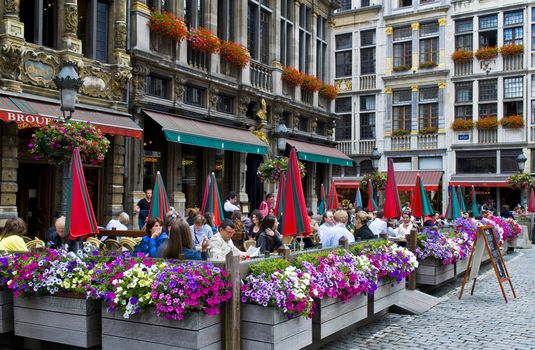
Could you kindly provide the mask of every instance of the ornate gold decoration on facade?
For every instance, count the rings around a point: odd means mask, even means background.
[[[413,22],[411,25],[411,27],[413,31],[417,31],[419,30],[420,24],[417,22]]]
[[[439,18],[438,20],[439,26],[445,26],[447,21],[446,18]]]
[[[319,17],[320,15],[321,14],[317,11],[313,11],[312,13],[313,17]]]
[[[336,80],[334,85],[336,89],[340,92],[347,91],[351,91],[352,89],[352,83],[351,79],[339,79],[341,80]]]
[[[392,88],[390,87],[385,87],[384,91],[385,91],[386,94],[391,94],[392,92]]]
[[[444,89],[446,86],[446,82],[443,81],[438,83],[438,88],[440,89]]]
[[[419,90],[419,86],[417,85],[411,85],[411,91],[414,92],[418,92]]]
[[[81,69],[80,74],[80,78],[84,81],[80,91],[83,95],[99,98],[109,98],[111,95],[110,90],[111,84],[111,80],[112,76],[110,71],[101,67],[97,66],[86,65]]]
[[[336,21],[334,19],[330,19],[328,22],[331,27],[335,27],[336,25]]]
[[[21,62],[22,48],[20,45],[15,45],[7,40],[0,48],[0,71],[2,77],[14,80],[17,79],[17,70]]]
[[[385,31],[386,35],[392,35],[393,33],[393,27],[389,26],[390,27],[386,27]]]
[[[117,21],[115,24],[115,48],[120,49],[126,49],[127,34],[126,23],[121,21]]]
[[[116,69],[113,73],[112,79],[111,95],[114,100],[123,100],[123,94],[129,81],[132,77],[131,68],[121,67]]]
[[[19,8],[20,0],[4,0],[4,14],[10,16],[18,16],[19,14]]]
[[[146,4],[140,1],[134,1],[132,5],[131,4],[132,11],[138,11],[149,15],[150,14],[150,10]]]
[[[20,69],[20,81],[43,87],[56,88],[56,87],[52,80],[56,76],[59,69],[59,60],[56,56],[49,55],[43,52],[38,52],[31,50],[23,52],[22,59],[22,63]]]
[[[256,115],[260,122],[264,123],[266,121],[267,115],[267,106],[266,102],[264,98],[261,98],[260,103],[260,107],[257,112]]]
[[[65,4],[64,11],[65,32],[68,34],[72,34],[76,35],[78,28],[78,10],[76,5],[74,4]]]
[[[133,95],[134,103],[143,103],[142,101],[146,94],[146,81],[148,74],[149,76],[150,71],[146,64],[142,63],[138,63],[133,67],[132,71],[133,79],[132,77],[133,87],[133,92],[132,90]]]
[[[268,145],[269,145],[269,142],[264,132],[260,130],[253,130],[252,133],[253,134],[259,138],[262,141]]]

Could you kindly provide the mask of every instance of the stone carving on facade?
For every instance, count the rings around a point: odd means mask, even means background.
[[[279,123],[281,121],[283,112],[284,112],[283,108],[278,104],[276,103],[272,109],[272,125],[276,127]]]
[[[176,102],[180,102],[179,103],[183,102],[183,98],[185,89],[186,79],[181,78],[177,77],[175,80],[175,96]]]
[[[351,91],[352,89],[352,83],[351,79],[341,79],[335,81],[335,87],[339,92],[346,91]]]
[[[60,65],[59,59],[55,56],[49,55],[44,52],[38,52],[31,50],[22,52],[22,64],[20,68],[20,80],[23,82],[39,86],[51,88],[56,88],[53,80],[59,71]]]
[[[216,110],[217,104],[219,100],[219,96],[218,95],[219,91],[217,88],[213,87],[209,89],[209,100],[210,106],[212,110]]]
[[[124,95],[122,94],[125,90],[128,83],[132,77],[131,70],[130,68],[122,67],[116,69],[113,73],[112,80],[111,95],[114,100],[122,100]]]
[[[297,130],[299,128],[299,124],[301,115],[299,113],[295,113],[293,117],[293,129]]]
[[[117,21],[115,24],[115,48],[120,49],[126,49],[127,34],[126,23]]]
[[[76,5],[72,4],[65,4],[64,12],[64,16],[65,32],[68,34],[72,34],[76,35],[78,28],[78,10]]]
[[[132,77],[133,87],[133,98],[135,103],[141,103],[144,98],[146,94],[146,81],[149,74],[150,70],[146,64],[141,63],[137,63],[133,68],[132,72],[133,78]]]
[[[80,92],[84,95],[99,98],[110,98],[111,72],[107,71],[100,67],[87,65],[83,67],[80,73],[80,76],[83,82]]]
[[[14,80],[17,79],[17,71],[21,62],[22,46],[14,44],[6,40],[0,48],[0,71],[2,77]]]
[[[5,0],[4,3],[4,13],[5,15],[16,16],[18,17],[19,13],[19,8],[20,0]]]
[[[242,95],[239,101],[239,105],[238,107],[239,113],[239,118],[245,118],[248,110],[248,107],[251,101],[249,96],[245,95],[243,97]]]
[[[311,131],[312,133],[316,133],[317,128],[318,124],[317,125],[318,119],[319,118],[313,118],[311,122]]]

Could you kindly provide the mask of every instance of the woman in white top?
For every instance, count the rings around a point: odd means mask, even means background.
[[[409,214],[403,214],[402,217],[402,222],[398,228],[396,230],[396,237],[401,238],[405,238],[405,235],[411,234],[410,233],[413,227],[413,225],[411,222],[411,218]]]

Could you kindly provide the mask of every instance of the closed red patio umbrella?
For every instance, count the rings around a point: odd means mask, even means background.
[[[401,206],[399,198],[399,194],[396,183],[395,176],[393,161],[391,158],[388,162],[387,181],[387,185],[385,193],[385,203],[383,209],[383,216],[388,219],[391,218],[397,218],[401,217],[402,213]]]
[[[158,217],[163,222],[169,209],[169,204],[167,195],[160,172],[157,171],[155,182],[153,189],[153,196],[149,210],[148,219],[155,217]]]

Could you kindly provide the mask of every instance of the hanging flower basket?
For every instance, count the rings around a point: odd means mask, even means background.
[[[299,71],[295,68],[288,66],[284,66],[282,71],[282,75],[281,79],[284,81],[288,82],[290,85],[295,86],[300,86],[303,82],[305,77],[304,73],[303,73]]]
[[[535,183],[529,173],[516,173],[518,174],[514,174],[507,178],[507,182],[509,186],[515,189],[521,189],[527,187],[532,187]]]
[[[524,47],[523,45],[511,44],[505,44],[507,45],[503,45],[500,49],[500,53],[504,56],[515,56],[523,53],[524,51]]]
[[[337,98],[338,92],[335,86],[331,84],[323,84],[319,92],[320,95],[325,98],[329,100],[333,100]]]
[[[498,124],[498,122],[497,117],[493,116],[486,116],[488,117],[479,118],[481,119],[477,120],[476,125],[478,129],[493,129],[497,128]]]
[[[305,75],[303,81],[300,87],[306,91],[313,92],[318,91],[321,89],[322,85],[318,78],[313,75]]]
[[[172,13],[156,11],[157,12],[151,12],[151,16],[148,24],[151,32],[157,33],[158,34],[173,41],[178,42],[182,41],[186,37],[187,33],[187,28],[185,22],[179,18],[175,17]]]
[[[461,49],[457,50],[451,55],[452,60],[456,62],[466,62],[472,60],[474,55],[473,52],[474,51],[464,50],[459,50]]]
[[[522,115],[511,115],[505,117],[500,120],[500,124],[505,128],[516,129],[520,129],[524,127],[524,119]]]
[[[491,59],[497,57],[498,53],[498,48],[494,47],[482,47],[477,50],[474,55],[480,60],[484,60]]]
[[[376,186],[377,190],[382,190],[386,187],[387,179],[387,174],[385,173],[379,172],[375,172],[371,174],[364,175],[361,181],[360,187],[361,189],[362,190],[366,192],[368,188],[368,180],[371,179],[374,186]]]
[[[211,54],[218,52],[220,48],[221,44],[221,40],[209,30],[201,27],[202,28],[192,29],[188,34],[187,39],[191,44],[193,50],[199,51],[204,53]]]
[[[229,41],[224,41],[221,45],[219,51],[220,55],[224,60],[241,68],[243,68],[249,63],[250,59],[250,54],[248,49],[237,43]]]
[[[82,161],[87,163],[96,164],[104,159],[104,157],[109,148],[110,142],[105,137],[99,129],[94,126],[89,122],[69,121],[58,120],[36,130],[35,134],[33,134],[29,146],[29,153],[34,155],[35,159],[45,158],[52,164],[59,165],[63,163],[66,157],[72,154],[74,148],[79,147]]]
[[[456,131],[465,131],[472,130],[474,126],[474,123],[472,119],[455,119],[455,120],[452,124],[452,129]]]
[[[270,182],[278,182],[280,179],[280,173],[287,170],[288,164],[288,157],[279,157],[281,158],[269,159],[259,165],[257,172],[257,175],[263,183],[265,181]],[[298,162],[300,171],[301,178],[305,176],[306,172],[305,166],[302,162]]]

